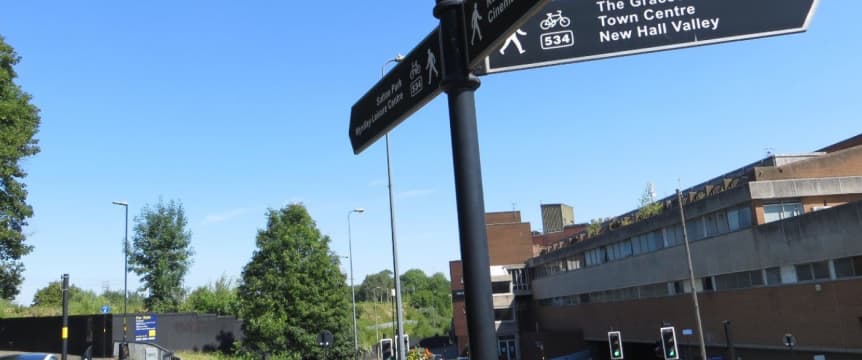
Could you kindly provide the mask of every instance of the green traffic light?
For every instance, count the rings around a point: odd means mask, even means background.
[[[614,351],[614,356],[616,357],[620,355],[619,351]]]
[[[672,350],[670,351],[669,352],[669,356],[673,357],[675,356],[675,352]]]

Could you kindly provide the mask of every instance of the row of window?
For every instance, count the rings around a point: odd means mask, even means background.
[[[584,266],[589,267],[623,259],[633,256],[675,246],[683,243],[683,233],[681,224],[677,224],[643,234],[606,246],[589,250],[583,253],[574,255],[562,260],[550,262],[537,267],[534,276],[539,278],[562,272],[577,270]],[[746,205],[714,212],[685,222],[689,240],[695,241],[750,227],[753,223],[751,209]]]
[[[862,277],[862,256],[856,256],[824,261],[800,264],[783,267],[773,267],[759,270],[738,272],[701,278],[696,285],[699,291],[718,291],[796,283],[820,280],[841,279],[856,277]],[[565,296],[538,300],[540,306],[562,306],[593,303],[601,303],[658,297],[682,294],[691,291],[690,281],[673,281],[641,286]]]

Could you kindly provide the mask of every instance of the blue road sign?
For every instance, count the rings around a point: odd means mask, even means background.
[[[101,308],[101,312],[102,314],[106,314],[110,313],[110,306],[106,305],[103,305]]]

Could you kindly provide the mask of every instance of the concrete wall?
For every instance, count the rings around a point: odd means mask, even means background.
[[[749,184],[751,199],[770,199],[797,198],[813,196],[821,196],[851,194],[862,194],[862,176],[846,176],[840,177],[765,181],[750,182]]]
[[[795,162],[784,166],[770,167],[757,167],[755,170],[756,181],[769,180],[777,180],[801,178],[812,178],[846,176],[855,176],[862,175],[862,146],[855,147],[831,153],[817,158]]]

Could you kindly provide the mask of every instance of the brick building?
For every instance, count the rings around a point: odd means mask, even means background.
[[[627,359],[652,359],[660,325],[675,325],[685,359],[695,357],[697,336],[682,336],[682,329],[697,329],[690,291],[698,291],[708,356],[727,358],[724,322],[728,322],[737,356],[744,359],[787,359],[789,349],[782,344],[783,334],[792,333],[798,340],[794,351],[798,359],[862,359],[862,137],[858,136],[809,154],[773,155],[682,191],[695,280],[690,283],[679,211],[680,204],[675,195],[658,201],[663,205],[659,214],[647,217],[634,210],[605,222],[599,231],[582,229],[557,241],[546,241],[562,233],[529,235],[530,224],[521,222],[518,212],[488,214],[488,238],[492,265],[507,270],[510,292],[503,294],[504,285],[494,285],[495,315],[501,314],[497,324],[502,359],[576,358],[581,355],[607,360],[607,330],[621,330]],[[466,339],[462,302],[453,297],[456,336],[462,350]],[[451,263],[453,291],[460,289],[459,262]],[[504,281],[506,276],[497,276],[494,281]],[[497,298],[512,298],[510,304]],[[511,312],[498,311],[507,306]]]

